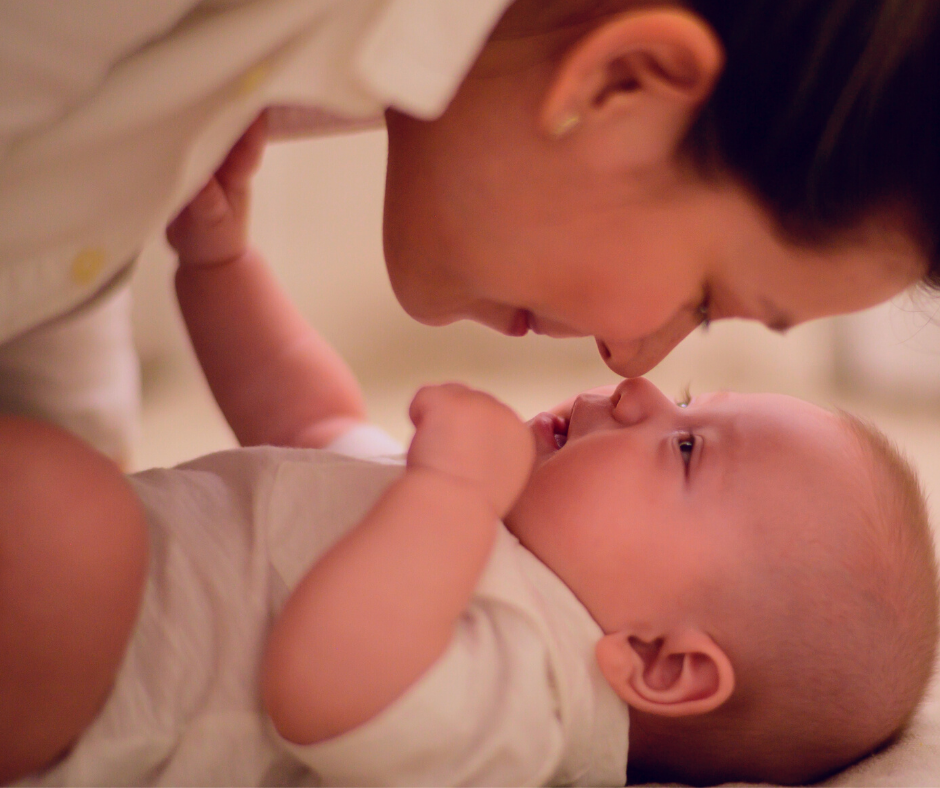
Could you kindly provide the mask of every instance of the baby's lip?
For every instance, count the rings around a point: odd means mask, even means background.
[[[543,412],[531,419],[529,425],[535,437],[537,453],[540,457],[553,454],[563,446],[567,435],[567,422],[561,417],[555,414]]]

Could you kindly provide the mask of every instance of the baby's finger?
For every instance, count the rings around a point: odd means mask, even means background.
[[[185,214],[189,221],[208,226],[216,224],[228,216],[231,209],[230,204],[225,192],[216,178],[212,178],[188,205],[181,214]]]
[[[265,113],[261,113],[252,123],[234,145],[216,172],[216,176],[225,189],[239,188],[247,184],[260,165],[267,139],[267,119]]]
[[[419,427],[425,416],[435,405],[439,398],[439,386],[429,385],[421,387],[414,396],[409,407],[409,417],[416,428]]]
[[[171,247],[187,258],[200,254],[201,235],[219,225],[229,214],[230,208],[227,196],[214,177],[203,188],[193,199],[166,227],[166,238]]]
[[[442,384],[424,386],[418,390],[411,403],[409,410],[409,416],[416,429],[430,412],[465,401],[467,397],[474,394],[473,390],[463,384],[450,382]]]

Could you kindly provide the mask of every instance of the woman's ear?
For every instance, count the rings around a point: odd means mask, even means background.
[[[610,685],[627,704],[641,711],[664,716],[683,716],[707,713],[720,707],[732,694],[735,684],[734,670],[727,655],[707,634],[697,629],[689,629],[677,634],[672,633],[652,640],[643,640],[627,632],[619,632],[606,635],[596,644],[596,657],[601,671]]]
[[[702,104],[709,98],[723,67],[723,48],[715,32],[699,17],[685,10],[652,8],[632,11],[611,18],[573,45],[558,68],[541,106],[540,126],[548,136],[565,139],[598,168],[637,169],[672,159]]]

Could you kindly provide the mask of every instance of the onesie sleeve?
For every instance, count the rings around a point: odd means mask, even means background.
[[[556,770],[564,748],[563,727],[547,648],[537,628],[517,609],[496,599],[478,599],[466,610],[444,655],[403,695],[370,721],[343,735],[313,745],[299,746],[281,740],[290,751],[317,774],[323,785],[544,785]]]
[[[378,461],[386,460],[400,462],[405,450],[403,446],[379,426],[365,422],[355,425],[336,438],[324,448],[328,451],[354,458]]]

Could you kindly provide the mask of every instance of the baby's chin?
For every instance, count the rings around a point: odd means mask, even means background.
[[[527,549],[531,549],[529,544],[527,523],[531,520],[531,513],[532,503],[531,496],[527,495],[530,488],[526,487],[507,514],[501,519],[507,530],[517,538]]]
[[[516,537],[523,546],[529,549],[527,542],[525,528],[521,525],[524,521],[519,510],[518,502],[503,518],[502,522],[505,527],[512,535]]]
[[[548,563],[541,551],[545,544],[553,541],[551,530],[552,517],[546,507],[548,503],[539,494],[539,486],[531,484],[531,479],[511,508],[502,519],[503,524],[510,533],[518,539],[521,544],[543,562]],[[537,457],[535,469],[539,468],[539,461]]]

